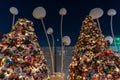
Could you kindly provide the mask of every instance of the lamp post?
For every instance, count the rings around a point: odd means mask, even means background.
[[[102,9],[100,8],[93,8],[90,12],[89,14],[92,18],[97,20],[98,26],[101,33],[102,31],[100,25],[99,19],[103,14],[104,13]]]
[[[69,46],[71,42],[71,40],[69,36],[65,36],[62,38],[63,48],[62,48],[64,52],[64,47],[67,46]],[[61,63],[61,67],[62,71],[63,69],[64,65],[63,67],[64,63],[64,59],[63,56],[64,58],[64,53],[62,53],[63,55],[62,56]]]
[[[113,38],[114,44],[115,47],[117,52],[118,52],[118,50],[115,39],[113,29],[113,23],[112,25],[113,20],[113,16],[115,16],[117,12],[116,11],[115,9],[109,9],[107,13],[111,18],[110,19],[110,23],[111,33]]]
[[[19,14],[18,13],[18,9],[15,7],[11,7],[9,10],[12,15],[13,15],[12,26],[14,25],[15,19],[15,15]]]
[[[54,67],[55,65],[55,64],[54,59],[55,61],[54,57],[55,57],[54,54],[54,39],[53,30],[50,26],[47,30],[47,34],[50,35],[51,35],[52,39],[52,50],[53,54],[52,52],[53,56],[53,65]],[[54,68],[53,72],[54,71],[55,73],[55,67]]]
[[[61,40],[61,72],[63,72],[63,67],[62,63],[63,65],[62,59],[63,61],[63,48],[64,50],[63,46],[64,48],[62,38],[63,38],[62,29],[63,17],[65,14],[66,16],[67,10],[65,8],[61,8],[59,11],[59,13],[61,16],[60,28]]]
[[[51,57],[52,69],[52,74],[54,74],[54,67],[53,58],[53,54],[50,43],[47,33],[43,19],[46,15],[46,10],[42,7],[36,7],[33,11],[33,17],[37,19],[41,20],[42,25],[47,39],[48,44]]]

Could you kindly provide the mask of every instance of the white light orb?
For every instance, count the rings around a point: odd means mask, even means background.
[[[59,14],[63,16],[67,14],[67,10],[65,8],[61,8],[59,11]]]
[[[117,14],[117,11],[114,9],[109,9],[107,13],[109,16],[113,16]]]
[[[100,18],[103,14],[104,13],[102,9],[100,8],[94,8],[90,11],[89,16],[90,16],[94,19],[96,19]]]
[[[65,45],[70,45],[71,41],[70,37],[68,36],[64,36],[62,39],[62,41],[64,44]]]
[[[47,34],[49,34],[49,35],[53,33],[53,30],[50,26],[47,30]]]
[[[10,11],[11,14],[16,15],[18,14],[18,9],[15,7],[11,7],[9,11]]]
[[[37,19],[41,19],[45,17],[46,16],[46,12],[45,8],[41,7],[36,7],[33,11],[32,16],[33,14],[33,17]]]
[[[105,36],[105,40],[110,42],[111,45],[113,42],[113,38],[111,36],[107,36],[106,38]]]
[[[57,39],[57,42],[59,42],[59,39]]]

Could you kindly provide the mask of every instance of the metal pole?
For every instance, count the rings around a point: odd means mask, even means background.
[[[113,28],[112,19],[112,15],[111,18],[110,22],[111,28],[111,33],[113,38],[115,49],[116,47],[116,49],[118,53],[118,49],[116,43],[114,36]]]
[[[52,70],[52,74],[54,74],[54,69],[53,58],[53,54],[51,48],[49,39],[47,33],[43,19],[41,19],[41,20],[43,27],[47,40],[50,53],[51,58]]]
[[[51,34],[52,40],[53,41],[52,48],[53,56],[53,61],[54,71],[55,73],[55,59],[54,56],[55,57],[54,53],[55,55],[54,46],[54,36],[55,35]]]
[[[62,36],[63,38],[62,31],[62,26],[63,18],[63,14],[61,17],[60,29],[61,35],[61,72],[63,72],[63,55],[64,57],[63,52],[63,45]]]
[[[13,27],[15,20],[15,15],[13,13],[13,18],[12,25]]]
[[[102,32],[99,21],[99,19],[97,19],[97,21],[100,32]]]

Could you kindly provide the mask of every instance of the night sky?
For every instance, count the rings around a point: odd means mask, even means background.
[[[9,8],[13,6],[19,9],[19,13],[16,17],[16,21],[19,18],[26,18],[34,22],[34,24],[35,32],[38,38],[39,44],[42,46],[47,46],[47,42],[43,29],[41,22],[41,21],[34,18],[33,19],[32,13],[34,8],[39,6],[43,6],[46,10],[47,14],[45,18],[44,19],[45,24],[46,28],[51,27],[54,29],[55,45],[55,46],[59,46],[60,44],[60,40],[59,42],[60,36],[60,17],[59,12],[58,14],[60,8],[64,8],[63,7],[67,9],[67,15],[64,16],[63,25],[63,34],[64,36],[67,35],[71,37],[71,46],[73,46],[76,44],[77,38],[78,38],[81,27],[82,20],[88,15],[90,10],[97,7],[102,8],[104,11],[104,15],[99,19],[100,21],[102,31],[105,36],[110,35],[111,35],[109,23],[110,22],[110,18],[107,14],[108,9],[113,8],[117,10],[117,15],[113,17],[113,27],[114,33],[116,36],[120,36],[120,1],[118,0],[1,0],[0,3],[0,35],[3,34],[5,34],[11,31],[12,20],[12,16],[9,11]],[[51,36],[50,39],[51,41]]]

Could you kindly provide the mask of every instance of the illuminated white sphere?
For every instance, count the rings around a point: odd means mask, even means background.
[[[109,9],[107,13],[109,16],[113,16],[117,14],[116,10],[114,9]]]
[[[33,11],[32,16],[33,14],[33,17],[37,19],[41,19],[45,17],[46,16],[46,12],[45,8],[41,7],[36,7]]]
[[[50,26],[47,30],[47,34],[49,34],[49,35],[53,33],[53,30]]]
[[[11,14],[16,15],[18,14],[18,9],[15,7],[11,7],[9,10]]]
[[[61,8],[59,11],[59,14],[63,16],[67,14],[67,10],[65,8]]]
[[[57,39],[57,43],[59,40],[60,39]]]
[[[113,38],[111,36],[107,36],[106,38],[105,36],[105,40],[110,42],[111,45],[113,42]]]
[[[96,19],[100,18],[103,14],[104,13],[102,9],[100,8],[94,8],[90,11],[89,16],[90,16],[94,19]]]
[[[70,37],[68,36],[64,36],[62,39],[62,40],[65,46],[66,45],[70,45],[71,41]]]

